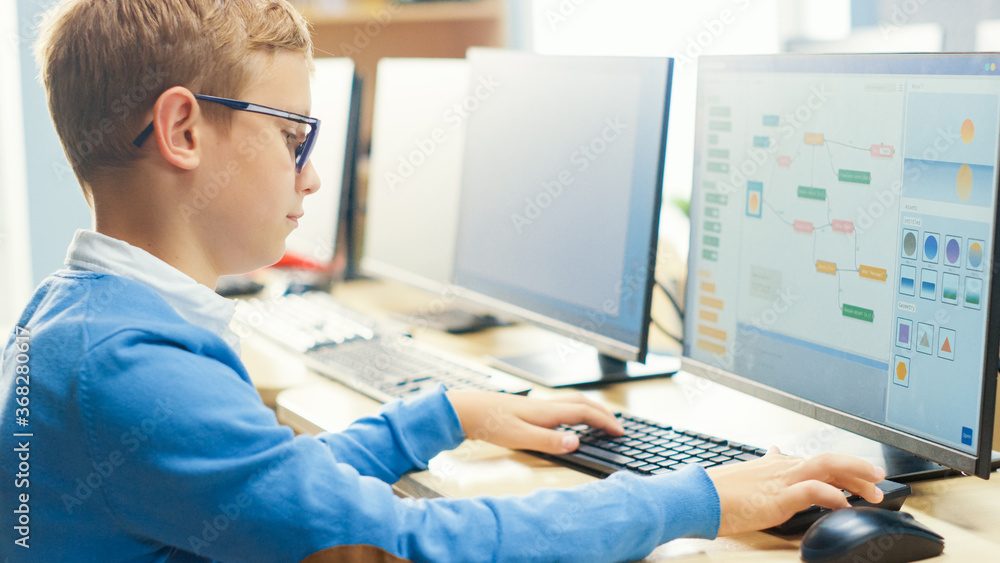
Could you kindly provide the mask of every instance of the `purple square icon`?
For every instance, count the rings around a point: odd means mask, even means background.
[[[910,326],[907,324],[900,324],[899,329],[899,341],[902,343],[909,343]]]

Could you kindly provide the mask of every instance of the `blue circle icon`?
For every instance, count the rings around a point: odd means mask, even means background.
[[[925,238],[924,250],[924,254],[925,260],[932,261],[937,261],[938,243],[936,236],[929,236]]]

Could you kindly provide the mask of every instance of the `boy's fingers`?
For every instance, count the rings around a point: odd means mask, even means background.
[[[581,393],[575,393],[559,397],[558,402],[569,402],[589,405],[604,412],[610,416],[614,416],[614,413],[609,409],[600,403],[590,400]]]
[[[794,513],[808,508],[814,504],[826,508],[836,509],[851,507],[841,490],[834,486],[821,481],[809,480],[796,483],[788,487],[783,496],[782,509],[789,513]]]
[[[881,481],[885,476],[884,471],[861,459],[845,455],[824,453],[798,464],[789,471],[787,478],[789,483],[815,480],[836,484],[848,482],[853,479],[865,480],[873,483]]]
[[[500,444],[513,449],[526,449],[553,454],[562,454],[576,450],[579,445],[579,439],[574,433],[543,428],[529,423],[521,423],[517,432],[511,439],[511,443]]]
[[[550,414],[556,424],[564,424],[568,425],[583,424],[596,428],[602,429],[613,435],[620,435],[624,433],[624,428],[614,415],[607,411],[587,403],[566,403],[554,402],[549,405],[551,409]]]
[[[875,504],[880,503],[884,498],[884,493],[872,482],[868,480],[855,478],[850,478],[841,480],[834,484],[852,493],[859,495],[869,502]]]

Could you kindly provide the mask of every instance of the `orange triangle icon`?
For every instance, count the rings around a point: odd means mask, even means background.
[[[950,340],[946,337],[944,342],[940,350],[947,353],[951,353],[952,351],[949,341]]]

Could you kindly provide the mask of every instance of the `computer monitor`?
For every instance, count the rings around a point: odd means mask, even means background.
[[[677,371],[679,359],[667,357],[662,364],[637,364],[646,359],[657,230],[663,174],[672,59],[659,58],[550,56],[491,49],[470,49],[470,103],[464,107],[467,123],[454,271],[454,282],[476,301],[566,336],[571,339],[533,355],[498,359],[498,366],[549,386],[605,382]]]
[[[299,226],[287,239],[286,251],[324,266],[332,261],[338,247],[338,239],[347,247],[339,233],[348,231],[350,224],[340,220],[347,209],[346,200],[352,192],[352,183],[354,179],[360,97],[360,82],[355,75],[355,65],[350,58],[318,58],[314,60],[315,72],[312,83],[312,116],[321,119],[320,133],[310,160],[321,182],[321,189],[304,200],[305,215],[300,219]]]
[[[437,292],[452,282],[452,275],[465,129],[465,121],[460,112],[467,93],[469,76],[468,63],[463,59],[385,58],[378,62],[368,183],[365,207],[364,239],[361,266],[365,273],[396,280]]]
[[[1000,54],[818,55],[704,57],[699,60],[691,240],[686,300],[684,369],[887,445],[887,461],[901,450],[983,478],[989,475],[998,360],[997,277],[993,275],[996,253],[1000,71]],[[907,472],[890,466],[890,476]]]

